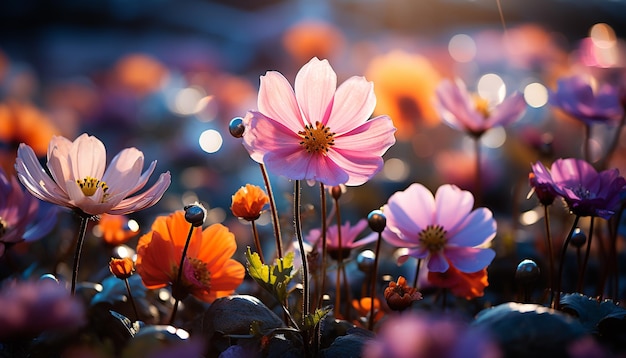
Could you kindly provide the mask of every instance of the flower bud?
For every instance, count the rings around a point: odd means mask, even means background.
[[[130,258],[126,257],[121,259],[111,258],[109,264],[109,268],[112,274],[116,277],[120,279],[124,280],[128,278],[133,274],[134,268],[134,261]]]
[[[236,138],[241,138],[243,135],[245,131],[245,126],[243,123],[243,119],[240,117],[235,117],[230,121],[229,126],[229,131],[232,136]]]
[[[202,226],[206,218],[206,211],[204,207],[200,204],[196,202],[196,203],[190,205],[184,206],[185,214],[185,220],[190,223],[195,227]]]
[[[375,232],[380,233],[385,229],[386,223],[386,218],[382,211],[380,210],[374,210],[369,213],[368,218],[368,223],[371,229]]]
[[[414,288],[407,285],[406,280],[403,276],[399,276],[397,282],[391,281],[383,293],[389,307],[390,308],[395,311],[402,311],[410,307],[413,302],[417,300],[421,300],[423,298],[420,292],[419,292]]]

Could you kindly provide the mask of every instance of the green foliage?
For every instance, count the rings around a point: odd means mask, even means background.
[[[331,311],[331,307],[327,306],[322,308],[316,309],[314,313],[312,314],[306,315],[304,322],[305,326],[304,329],[309,330],[307,329],[312,329]]]
[[[250,275],[258,284],[277,298],[279,302],[284,302],[287,297],[287,286],[293,277],[295,273],[293,269],[294,254],[291,252],[287,253],[283,258],[277,259],[273,265],[268,265],[262,263],[258,254],[251,251],[249,246],[246,253],[247,263],[247,270]]]

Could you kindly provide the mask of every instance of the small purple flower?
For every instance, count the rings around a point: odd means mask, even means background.
[[[490,210],[483,207],[472,210],[474,205],[474,198],[471,193],[449,184],[440,186],[434,196],[424,185],[414,183],[405,190],[392,195],[382,209],[387,219],[387,224],[382,234],[384,240],[394,246],[408,248],[408,254],[397,259],[399,263],[404,263],[410,256],[420,259],[425,259],[428,270],[435,272],[446,272],[451,265],[463,272],[470,273],[477,272],[489,265],[495,256],[495,251],[484,247],[496,236],[496,223]]]
[[[341,257],[345,259],[349,256],[351,250],[365,245],[375,241],[377,237],[375,236],[369,236],[360,240],[357,240],[358,237],[368,225],[367,220],[362,219],[353,226],[348,222],[341,226],[341,250],[339,249],[339,239],[337,225],[328,226],[326,238],[328,254],[334,259],[339,259],[339,252],[341,252]],[[307,241],[314,245],[321,239],[321,229],[317,228],[311,230],[307,236]]]
[[[532,164],[532,170],[529,174],[529,183],[531,187],[531,191],[528,196],[528,199],[534,193],[536,194],[541,204],[546,206],[552,204],[554,200],[558,195],[554,187],[554,183],[550,174],[543,164],[540,161],[535,164]]]
[[[5,285],[0,293],[0,341],[5,341],[15,339],[31,338],[46,330],[70,329],[79,327],[86,322],[84,308],[79,300],[73,297],[67,289],[57,283],[50,280],[42,280],[30,282],[20,282],[13,284]]]
[[[626,179],[619,175],[619,171],[615,168],[597,172],[592,165],[582,159],[568,158],[556,160],[552,165],[549,173],[552,181],[554,190],[564,199],[572,213],[579,216],[598,216],[608,220],[614,214],[621,202],[621,197],[626,191]],[[545,167],[539,163],[535,165],[542,171],[545,171]]]
[[[488,130],[497,126],[505,126],[516,121],[525,113],[526,105],[524,98],[520,93],[516,93],[504,99],[501,103],[494,105],[485,99],[477,96],[472,96],[467,90],[466,85],[462,81],[458,79],[454,82],[445,79],[438,87],[436,91],[436,105],[444,123],[455,129],[465,131],[475,137],[479,137]]]
[[[562,110],[569,115],[583,122],[587,125],[594,123],[611,121],[619,119],[623,114],[624,110],[620,101],[620,93],[619,88],[606,84],[596,88],[591,84],[589,77],[584,77],[579,75],[561,79],[557,83],[557,87],[556,91],[550,93],[550,103],[554,106]]]
[[[33,196],[23,191],[21,186],[15,177],[8,178],[2,169],[0,169],[0,257],[3,256],[7,248],[24,240],[31,241],[35,240],[48,233],[56,222],[56,210],[50,212],[51,217],[41,220],[36,220],[39,208],[39,201]],[[33,225],[37,221],[38,225]]]

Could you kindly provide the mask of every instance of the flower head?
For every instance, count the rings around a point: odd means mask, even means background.
[[[569,158],[556,160],[549,171],[540,163],[533,164],[533,172],[544,175],[547,183],[551,183],[553,189],[558,195],[562,196],[572,213],[581,216],[598,216],[608,220],[614,214],[620,204],[621,198],[626,192],[626,179],[619,175],[619,171],[615,168],[597,172],[592,165],[582,159]]]
[[[100,232],[104,241],[105,242],[110,245],[120,245],[125,243],[138,234],[139,228],[129,226],[130,220],[124,215],[120,215],[102,214],[98,223],[98,229]]]
[[[569,115],[589,125],[593,123],[612,121],[620,118],[623,114],[624,109],[620,101],[620,91],[617,87],[606,84],[598,88],[594,86],[590,77],[580,76],[574,76],[561,79],[557,82],[557,87],[556,91],[550,93],[550,103],[554,106],[560,109]]]
[[[402,311],[409,307],[415,301],[422,299],[421,293],[414,288],[407,285],[406,279],[402,276],[399,276],[397,282],[391,281],[386,289],[385,287],[384,296],[388,305],[393,310],[398,311]]]
[[[220,224],[214,224],[203,230],[200,226],[194,228],[190,240],[186,258],[182,268],[182,290],[204,301],[210,302],[219,297],[223,297],[232,293],[243,280],[245,270],[242,264],[231,258],[236,250],[236,242],[233,234],[224,226]],[[136,271],[140,275],[145,286],[150,289],[161,288],[176,282],[183,249],[189,232],[190,224],[185,220],[184,211],[178,211],[168,216],[159,216],[152,225],[152,231],[140,237],[137,249]]]
[[[461,272],[452,265],[446,272],[428,272],[428,279],[429,283],[437,287],[450,289],[453,295],[467,299],[472,299],[478,297],[482,297],[484,294],[484,290],[488,285],[488,280],[487,269],[485,268],[476,272],[470,273]]]
[[[107,213],[112,214],[126,214],[147,208],[158,202],[170,184],[170,172],[162,173],[156,183],[149,189],[138,195],[130,196],[145,186],[156,165],[156,161],[152,162],[148,169],[142,174],[144,158],[143,153],[135,148],[126,148],[116,155],[105,171],[106,161],[106,151],[102,142],[95,137],[83,134],[73,142],[61,136],[54,136],[49,144],[47,158],[47,167],[51,175],[51,178],[41,166],[32,148],[24,143],[20,144],[15,166],[20,180],[31,193],[39,199],[70,208],[91,216]]]
[[[495,256],[493,249],[480,247],[488,244],[496,235],[496,223],[490,210],[486,208],[473,209],[474,199],[472,194],[453,185],[441,185],[434,196],[427,188],[415,182],[404,191],[397,192],[390,197],[383,210],[387,218],[387,225],[382,234],[384,240],[397,247],[405,247],[409,249],[407,255],[400,257],[397,262],[402,263],[410,256],[426,260],[429,271],[444,272],[452,265],[463,272],[476,272],[488,266]]]
[[[339,245],[339,233],[337,229],[337,225],[332,225],[327,228],[326,240],[327,244],[327,252],[333,259],[337,260],[340,254],[343,259],[348,258],[352,249],[366,245],[376,240],[376,236],[369,236],[360,240],[356,240],[358,237],[368,225],[367,220],[363,219],[353,226],[348,221],[340,227],[341,233],[341,248]],[[307,241],[314,245],[321,239],[322,234],[321,229],[317,228],[311,230],[307,237]]]
[[[269,203],[269,197],[261,188],[255,185],[247,184],[239,189],[232,197],[231,212],[232,210],[234,216],[241,218],[248,221],[252,221],[258,219],[265,205]]]
[[[363,184],[383,168],[382,156],[395,141],[393,123],[389,117],[381,116],[368,120],[376,104],[372,83],[361,77],[353,76],[336,89],[337,76],[327,61],[314,58],[300,69],[295,80],[295,91],[284,77],[276,71],[269,71],[261,79],[258,100],[258,111],[249,111],[244,119],[246,127],[243,143],[253,160],[266,165],[269,170],[293,180],[319,181],[329,186],[341,184],[352,185]]]
[[[483,133],[492,128],[498,126],[505,126],[512,123],[520,118],[525,112],[526,108],[526,104],[522,95],[517,92],[510,96],[504,99],[501,103],[494,105],[487,100],[481,97],[471,95],[468,91],[464,83],[460,80],[453,82],[449,80],[444,80],[439,86],[436,91],[437,107],[444,122],[451,127],[460,130],[465,131],[475,137],[480,137]]]
[[[120,259],[112,258],[109,263],[109,268],[112,274],[116,277],[123,280],[129,278],[133,274],[134,270],[134,263],[132,259],[128,257]]]
[[[542,205],[551,205],[558,194],[554,188],[554,184],[550,175],[550,174],[540,161],[532,165],[532,170],[529,174],[529,183],[531,187],[531,191],[528,196],[529,198],[534,192]]]
[[[44,220],[36,220],[39,207],[39,203],[35,197],[25,193],[15,177],[7,178],[3,170],[0,168],[0,256],[2,256],[7,248],[17,243],[27,240],[35,240],[49,232],[56,222],[56,210],[48,211],[49,217]]]

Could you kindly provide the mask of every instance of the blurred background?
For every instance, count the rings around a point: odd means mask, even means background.
[[[313,56],[328,59],[342,81],[357,74],[373,81],[378,103],[375,114],[389,114],[396,126],[398,143],[385,155],[385,169],[364,186],[348,190],[343,200],[346,220],[360,218],[385,203],[390,194],[418,181],[432,189],[449,182],[471,190],[474,181],[473,144],[468,136],[442,125],[433,107],[433,93],[442,78],[462,78],[471,90],[501,100],[516,90],[523,93],[529,108],[525,116],[511,127],[491,130],[483,138],[485,204],[495,211],[502,232],[497,244],[504,258],[516,246],[512,269],[523,255],[523,246],[539,246],[542,228],[535,200],[526,200],[529,163],[540,159],[579,156],[583,125],[553,111],[547,103],[549,90],[554,89],[557,78],[575,73],[590,73],[611,82],[623,79],[626,0],[502,0],[500,10],[497,0],[317,0],[299,1],[235,0],[231,1],[163,0],[52,1],[6,0],[0,3],[0,144],[2,168],[11,173],[18,143],[27,142],[44,158],[50,137],[56,133],[72,139],[86,131],[106,143],[109,161],[119,150],[133,145],[143,151],[147,161],[158,160],[156,172],[172,171],[172,185],[159,205],[133,216],[144,233],[156,214],[168,213],[198,199],[209,209],[208,223],[223,222],[236,232],[241,250],[251,243],[249,228],[233,217],[229,210],[231,195],[245,183],[263,185],[258,167],[248,156],[239,139],[229,136],[228,121],[255,108],[259,79],[267,70],[279,70],[292,84],[297,70]],[[285,230],[290,231],[290,196],[293,185],[283,178],[272,177],[280,209],[285,215]],[[601,128],[593,132],[597,157],[610,132]],[[303,193],[313,209],[318,203],[318,189],[310,188]],[[317,214],[304,221],[305,229],[319,225]],[[263,216],[260,223],[269,235],[269,217]],[[619,154],[611,164],[622,167]]]

